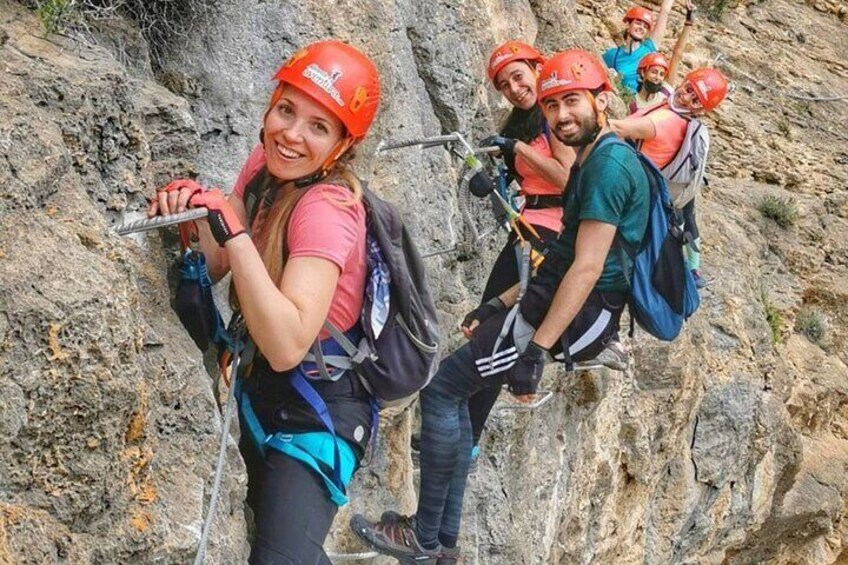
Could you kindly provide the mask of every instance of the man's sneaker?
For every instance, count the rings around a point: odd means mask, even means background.
[[[436,565],[443,552],[443,548],[426,549],[419,543],[415,530],[415,518],[403,516],[393,511],[388,511],[383,513],[379,522],[373,523],[367,520],[364,516],[357,514],[350,519],[350,526],[354,534],[379,553],[393,557],[405,564],[428,565]]]
[[[459,547],[449,548],[443,547],[440,556],[437,561],[435,565],[456,565],[458,562],[461,553]]]
[[[693,276],[695,282],[696,288],[701,289],[707,286],[708,282],[702,275],[700,269],[692,269],[691,272]]]
[[[591,360],[575,363],[575,370],[585,370],[603,367],[618,371],[626,371],[628,363],[628,353],[619,341],[610,341],[602,352],[595,358]]]

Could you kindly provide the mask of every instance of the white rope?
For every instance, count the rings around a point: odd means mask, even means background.
[[[194,565],[202,565],[204,559],[210,533],[214,522],[215,512],[220,493],[220,486],[224,468],[227,443],[231,423],[236,404],[235,393],[235,382],[231,380],[220,441],[217,462],[208,511],[203,527]],[[231,378],[234,379],[238,369],[239,355],[235,353],[233,359]]]
[[[459,244],[453,244],[451,247],[435,251],[428,252],[421,255],[422,258],[428,258],[457,251],[462,246]],[[479,235],[475,241],[475,243],[483,240],[500,231],[498,226],[496,226]]]
[[[762,82],[752,76],[729,61],[726,55],[719,53],[713,63],[728,67],[751,82],[765,89],[786,97],[798,100],[813,102],[828,102],[839,101],[848,99],[848,95],[826,96],[794,94]]]

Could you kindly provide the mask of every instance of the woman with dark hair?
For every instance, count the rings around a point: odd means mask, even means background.
[[[487,70],[488,76],[493,85],[513,107],[499,133],[482,141],[481,146],[496,146],[500,148],[509,172],[509,177],[518,181],[524,201],[521,215],[537,232],[543,244],[556,237],[562,226],[562,192],[568,181],[570,168],[576,158],[573,149],[562,144],[551,134],[537,101],[537,76],[545,58],[533,46],[517,41],[509,41],[496,48],[491,54]],[[519,267],[516,251],[517,236],[513,231],[495,262],[489,276],[478,308],[468,314],[462,324],[463,333],[470,338],[475,322],[481,310],[499,309],[503,307],[497,296],[519,282]],[[486,420],[498,396],[499,389],[486,389],[469,399],[469,411],[472,425],[473,445],[472,456],[475,460],[479,453],[479,443]]]

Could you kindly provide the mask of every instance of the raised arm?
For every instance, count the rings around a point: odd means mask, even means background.
[[[521,156],[526,164],[549,183],[562,188],[567,184],[571,167],[576,157],[573,149],[562,144],[552,135],[550,140],[552,159],[541,154],[528,144],[521,141],[517,141],[515,153]]]
[[[661,50],[661,44],[667,29],[669,15],[674,2],[674,0],[663,0],[657,19],[657,21],[652,31],[651,38],[658,50]]]
[[[683,28],[678,37],[673,50],[672,57],[666,77],[665,81],[673,86],[677,86],[677,72],[694,23],[697,7],[689,0],[686,6],[686,19]]]

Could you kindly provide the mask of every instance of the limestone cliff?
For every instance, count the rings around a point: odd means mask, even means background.
[[[356,168],[375,190],[399,204],[423,252],[459,248],[427,259],[444,326],[451,329],[472,304],[502,241],[497,233],[469,246],[470,238],[493,227],[485,207],[456,194],[458,168],[444,151],[411,149],[373,156],[378,140],[462,131],[475,138],[492,133],[507,107],[484,81],[484,59],[498,41],[521,36],[548,52],[577,45],[598,51],[610,45],[626,3],[609,0],[353,1],[281,3],[247,0],[209,2],[168,41],[149,47],[150,30],[127,18],[93,21],[46,36],[34,11],[10,0],[0,0],[0,358],[5,371],[0,379],[0,563],[185,563],[192,560],[210,490],[221,418],[202,358],[169,309],[167,271],[174,253],[167,233],[134,240],[118,238],[109,227],[125,214],[140,211],[153,188],[174,176],[197,173],[207,183],[228,187],[256,138],[273,71],[296,46],[331,35],[351,42],[373,55],[383,75],[385,99],[373,133],[360,150]],[[551,402],[531,413],[496,409],[487,432],[479,471],[471,480],[463,530],[463,562],[487,564],[546,563],[835,563],[848,561],[848,530],[843,523],[848,486],[848,100],[846,5],[841,0],[739,2],[712,0],[701,6],[721,20],[700,20],[683,62],[689,67],[715,62],[738,84],[735,93],[709,121],[714,134],[708,186],[699,201],[705,271],[714,282],[703,292],[703,306],[675,344],[660,344],[637,330],[630,373],[550,374],[545,385],[557,393]],[[328,548],[362,551],[346,530],[350,511],[414,510],[415,478],[408,447],[414,409],[385,416],[379,451],[352,486],[352,504],[340,512]],[[246,561],[245,477],[233,438],[208,563],[237,563]],[[798,214],[785,228],[760,213],[764,197],[794,200]],[[670,36],[683,20],[675,11]]]

